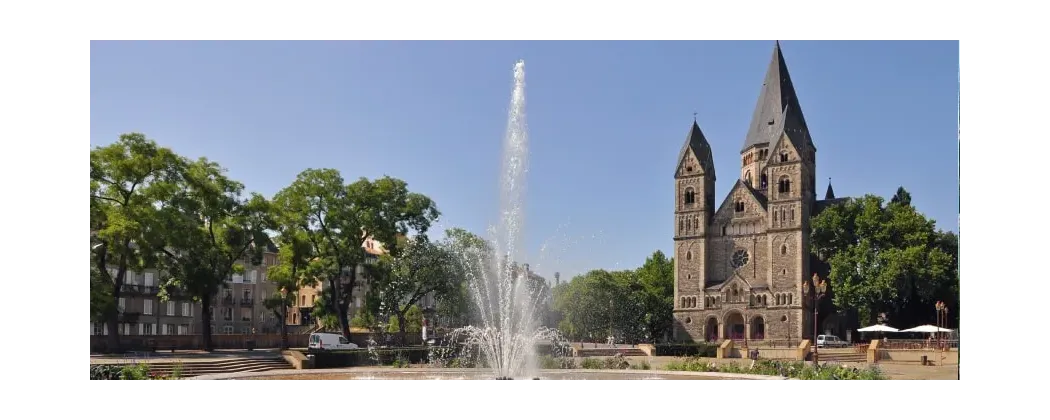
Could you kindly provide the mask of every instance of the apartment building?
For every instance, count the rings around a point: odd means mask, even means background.
[[[128,272],[118,300],[119,333],[125,336],[148,335],[184,335],[201,334],[201,305],[192,301],[190,296],[178,291],[163,303],[158,296],[161,273],[154,269],[147,269],[140,272]],[[245,267],[245,273],[233,275],[227,280],[226,286],[216,297],[212,307],[211,324],[212,334],[274,333],[279,330],[279,318],[271,311],[265,308],[264,300],[275,292],[276,288],[273,283],[266,280],[266,271],[269,266],[276,264],[277,248],[269,243],[261,265],[252,265],[250,261],[240,261]],[[91,335],[109,335],[108,326],[103,322],[91,323]],[[117,267],[109,267],[109,273],[116,276]]]
[[[362,245],[368,255],[364,264],[359,265],[356,268],[356,282],[352,293],[353,299],[350,303],[348,314],[352,317],[365,305],[365,297],[370,289],[370,279],[365,270],[365,265],[377,262],[379,257],[387,252],[381,242],[371,239],[366,239]],[[320,327],[320,321],[313,319],[311,313],[315,303],[324,289],[328,287],[327,282],[318,282],[315,286],[300,288],[294,307],[289,310],[286,322],[288,326]]]
[[[200,328],[200,320],[201,307],[187,296],[182,294],[173,295],[169,301],[163,302],[158,298],[160,275],[156,269],[148,269],[141,272],[126,272],[124,284],[121,289],[121,295],[117,303],[120,334],[125,336],[140,335],[183,335],[192,334]],[[108,325],[104,322],[91,323],[91,335],[109,335]],[[116,266],[107,269],[112,277],[118,272]]]

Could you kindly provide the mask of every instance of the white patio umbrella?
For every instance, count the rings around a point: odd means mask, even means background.
[[[895,328],[879,324],[878,325],[874,325],[858,329],[857,331],[862,332],[899,332],[899,330]]]
[[[936,326],[927,324],[928,325],[924,325],[900,331],[901,332],[912,332],[925,333],[948,332],[952,332],[952,330],[950,329],[941,328]]]

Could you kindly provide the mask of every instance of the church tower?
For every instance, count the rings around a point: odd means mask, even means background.
[[[816,167],[815,156],[816,150],[809,131],[778,41],[774,50],[741,152],[742,166],[742,178],[746,184],[748,175],[757,178],[754,188],[766,198],[768,205],[768,222],[770,266],[770,287],[773,292],[790,293],[792,298],[805,296],[804,290],[811,275],[809,252],[810,240],[810,219],[816,197],[815,177]],[[808,311],[803,311],[799,315],[801,326],[810,325]],[[788,303],[799,310],[805,307],[805,298]]]
[[[711,218],[716,210],[714,198],[716,176],[711,148],[695,119],[678,157],[675,175],[675,269],[675,307],[676,317],[682,318],[678,324],[688,326],[692,321],[691,314],[698,319],[695,313],[703,308],[703,290],[706,281],[707,261],[707,232]],[[698,331],[689,331],[687,335],[699,337]],[[677,337],[680,333],[676,327],[673,334]]]

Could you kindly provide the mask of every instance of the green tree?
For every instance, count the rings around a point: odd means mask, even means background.
[[[119,310],[117,306],[128,271],[139,271],[153,264],[156,250],[151,245],[161,243],[174,234],[158,222],[157,208],[172,197],[178,190],[184,160],[167,148],[160,147],[140,133],[121,134],[118,141],[110,145],[94,148],[90,154],[90,201],[91,253],[94,267],[92,279],[92,311],[105,320],[108,329],[107,346],[111,351],[119,351]]]
[[[455,284],[445,293],[436,296],[438,314],[452,324],[458,326],[468,325],[477,321],[471,287],[472,282],[483,281],[486,270],[491,269],[492,245],[474,233],[461,228],[451,228],[446,230],[446,242],[460,265],[460,275],[452,279]]]
[[[416,305],[411,305],[402,316],[392,315],[390,316],[387,328],[387,333],[401,333],[402,337],[406,333],[420,333],[422,330],[422,310]]]
[[[408,191],[406,182],[394,178],[386,177],[372,181],[363,178],[347,186],[339,172],[333,169],[309,169],[300,173],[295,181],[276,195],[275,200],[281,208],[287,209],[291,222],[299,226],[306,234],[317,253],[317,264],[332,293],[328,302],[334,315],[338,318],[342,333],[348,336],[350,327],[348,313],[354,288],[357,282],[357,267],[366,262],[368,256],[362,245],[369,237],[385,245],[389,253],[395,258],[399,253],[395,238],[405,235],[411,230],[423,236],[439,214],[432,201],[426,196]]]
[[[404,326],[408,325],[405,321],[406,314],[424,297],[432,293],[439,296],[454,291],[457,285],[456,279],[462,278],[460,261],[453,252],[449,243],[432,243],[424,237],[418,237],[404,246],[400,256],[391,258],[384,257],[382,263],[373,266],[373,289],[381,300],[384,307],[403,329],[398,332],[405,333]]]
[[[217,163],[202,158],[187,167],[182,188],[170,205],[161,208],[167,231],[179,233],[171,236],[169,246],[158,247],[163,255],[161,266],[167,276],[160,292],[161,300],[168,300],[173,292],[184,293],[202,306],[201,326],[205,350],[212,350],[210,322],[213,302],[220,289],[228,287],[227,281],[234,273],[244,273],[243,261],[249,261],[254,265],[261,264],[263,252],[271,242],[265,231],[273,226],[268,202],[260,195],[252,193],[247,200],[241,196],[244,185],[225,176],[224,171]]]
[[[296,297],[304,284],[312,283],[308,274],[308,267],[313,255],[313,249],[305,235],[296,225],[282,221],[282,212],[278,209],[273,209],[277,228],[279,233],[277,237],[278,249],[278,255],[277,264],[268,267],[267,278],[276,285],[275,293],[264,301],[264,305],[273,312],[281,321],[281,348],[288,348],[288,334],[287,325],[288,309],[296,304]]]
[[[665,339],[670,332],[673,320],[674,294],[674,259],[668,259],[661,251],[656,250],[637,271],[638,277],[645,290],[645,323],[651,340]]]
[[[891,322],[902,323],[930,321],[934,316],[930,307],[938,300],[956,300],[952,291],[958,288],[957,249],[952,247],[953,234],[937,231],[934,221],[928,219],[910,205],[910,194],[902,187],[887,206],[881,197],[869,195],[832,206],[813,219],[812,245],[814,253],[827,261],[830,266],[829,281],[832,301],[838,308],[856,308],[864,322],[874,322],[878,313],[889,313]]]

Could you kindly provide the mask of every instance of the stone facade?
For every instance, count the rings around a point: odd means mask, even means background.
[[[834,196],[818,202],[815,191],[816,149],[811,139],[782,54],[777,43],[741,154],[740,177],[719,205],[714,205],[715,170],[710,145],[695,121],[678,158],[675,176],[675,281],[674,338],[679,341],[714,341],[728,338],[744,340],[797,340],[811,335],[811,309],[805,292],[812,274],[809,248],[810,218]]]

